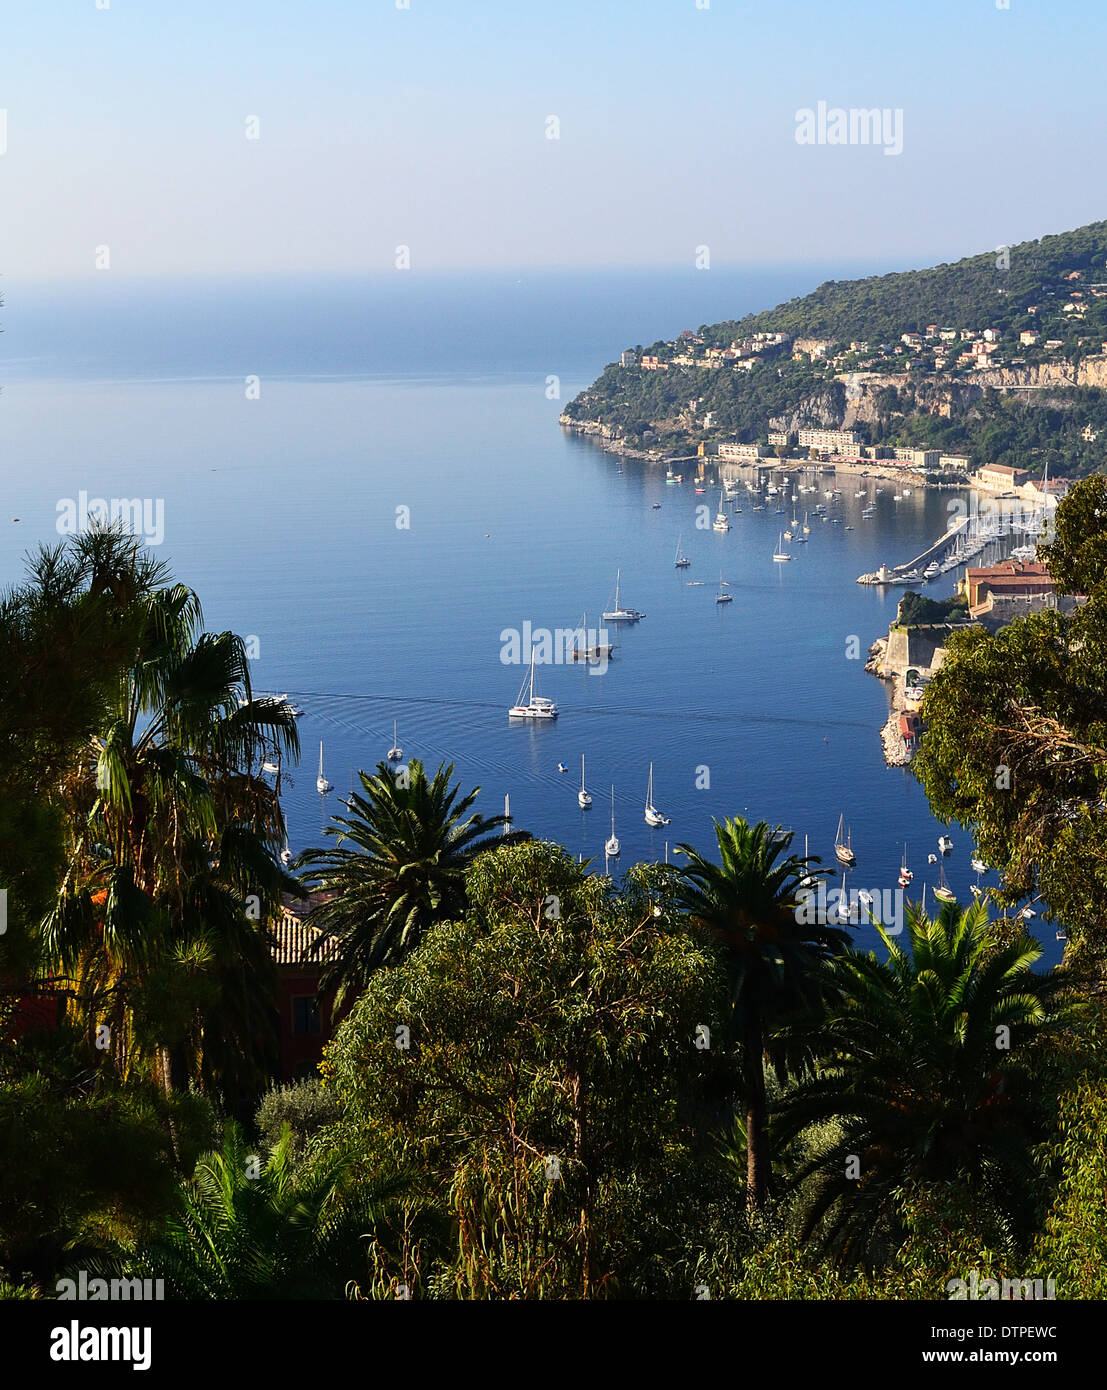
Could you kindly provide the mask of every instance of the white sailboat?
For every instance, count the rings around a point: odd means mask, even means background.
[[[904,887],[909,885],[913,878],[913,872],[908,868],[907,861],[907,847],[905,842],[899,877],[899,886]]]
[[[288,866],[291,864],[293,857],[286,833],[284,837],[283,846],[280,852],[280,858],[283,865]]]
[[[612,784],[611,793],[611,833],[610,837],[605,844],[605,855],[609,858],[619,857],[620,852],[620,844],[618,839],[615,834],[614,817],[614,789]]]
[[[333,786],[324,775],[323,744],[320,740],[319,766],[319,770],[316,784],[319,794],[324,795],[333,790]]]
[[[851,831],[847,830],[845,839],[843,839],[844,813],[841,813],[835,840],[835,850],[836,856],[844,865],[853,866],[856,862],[856,854],[852,851],[851,840]]]
[[[592,798],[585,785],[585,756],[582,752],[581,765],[581,784],[577,797],[579,806],[583,809],[589,808],[592,803]]]
[[[395,762],[401,761],[403,757],[403,748],[398,744],[397,729],[397,721],[394,719],[394,734],[393,743],[387,754],[388,761]]]
[[[651,761],[649,768],[648,786],[644,811],[644,817],[647,824],[655,827],[669,824],[670,820],[657,810],[653,803],[653,766]]]
[[[532,646],[529,677],[525,678],[515,705],[509,709],[509,718],[544,719],[556,718],[558,713],[557,706],[552,700],[536,696],[534,692],[535,676],[535,651]],[[528,691],[526,701],[522,700],[524,690]]]
[[[778,546],[772,557],[773,561],[779,563],[790,561],[791,557],[789,553],[783,549],[783,533],[779,533],[778,538]]]
[[[620,622],[636,622],[646,615],[642,612],[630,607],[621,607],[620,596],[621,570],[618,570],[616,584],[614,609],[603,613],[603,621]]]
[[[729,581],[725,581],[720,573],[719,586],[716,599],[716,604],[726,604],[733,601],[732,595],[724,591]]]
[[[730,528],[730,522],[724,510],[724,497],[723,492],[721,489],[717,513],[713,523],[713,529],[718,532],[728,532]]]
[[[690,567],[690,559],[683,554],[682,547],[682,533],[678,538],[675,561],[675,567],[679,569]]]
[[[957,901],[956,894],[949,888],[944,876],[944,861],[939,861],[940,877],[939,885],[933,889],[936,898],[943,902],[953,903]]]

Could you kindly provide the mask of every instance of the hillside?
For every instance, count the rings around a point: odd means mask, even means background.
[[[819,426],[855,428],[865,442],[934,447],[969,456],[974,465],[1005,462],[1039,471],[1048,458],[1051,468],[1076,476],[1103,466],[1107,432],[1107,220],[934,268],[823,284],[810,294],[745,318],[707,325],[676,340],[628,350],[626,365],[610,364],[596,382],[567,405],[561,421],[571,428],[602,429],[611,445],[681,452],[725,440],[764,442],[768,432]]]

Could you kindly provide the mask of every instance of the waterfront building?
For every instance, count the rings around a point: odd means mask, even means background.
[[[993,566],[967,569],[962,589],[972,617],[974,608],[984,603],[990,594],[1001,598],[1025,598],[1041,595],[1052,595],[1055,591],[1054,582],[1047,567],[1039,562],[1024,562],[1010,559]]]
[[[980,468],[975,476],[980,487],[994,491],[1001,490],[1010,491],[1020,487],[1028,481],[1027,470],[1006,465],[990,464]]]
[[[800,447],[813,448],[835,453],[855,452],[859,442],[859,435],[854,431],[831,429],[801,429],[798,433],[798,442]]]

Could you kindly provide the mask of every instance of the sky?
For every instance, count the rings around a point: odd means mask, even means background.
[[[256,0],[253,0],[7,0],[0,8],[0,111],[6,112],[6,148],[0,158],[0,281],[93,277],[109,270],[124,277],[393,270],[404,246],[413,271],[671,265],[705,263],[925,265],[1067,229],[1105,216],[1102,176],[1107,120],[1099,68],[1107,27],[1103,0],[542,0]],[[882,144],[797,144],[797,112],[826,107],[886,110],[903,150],[889,155]]]

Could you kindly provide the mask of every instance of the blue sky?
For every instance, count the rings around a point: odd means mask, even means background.
[[[109,0],[7,5],[0,48],[0,107],[7,111],[7,151],[0,159],[0,274],[13,279],[94,274],[95,247],[110,246],[112,270],[125,275],[391,270],[397,244],[410,246],[413,269],[689,264],[703,244],[717,265],[815,261],[923,265],[1104,217],[1102,174],[1107,127],[1099,70],[1107,24],[1100,0],[947,0],[712,0],[705,10],[693,0],[414,0],[402,11],[390,0]],[[903,152],[796,144],[796,111],[818,104],[902,110]],[[547,116],[560,119],[560,140],[545,138]],[[244,138],[249,115],[260,119],[260,139]]]

